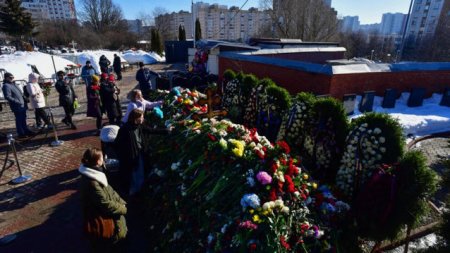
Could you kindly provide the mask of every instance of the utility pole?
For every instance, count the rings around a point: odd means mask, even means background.
[[[192,24],[193,30],[192,28],[193,34],[192,32],[193,43],[193,47],[196,48],[195,33],[196,32],[195,21],[196,21],[194,11],[194,2],[195,1],[191,0],[192,17]]]
[[[406,35],[408,27],[409,21],[411,14],[412,7],[413,5],[413,1],[415,0],[411,0],[410,3],[410,4],[407,17],[405,24],[405,25],[402,38],[401,46],[399,51],[400,51],[398,59],[398,61],[401,61],[403,54],[403,52],[405,44]]]

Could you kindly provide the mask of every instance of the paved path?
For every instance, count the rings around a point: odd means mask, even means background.
[[[76,86],[76,92],[80,99],[81,105],[74,117],[74,121],[78,127],[77,131],[69,129],[60,122],[64,114],[62,108],[58,107],[54,110],[55,119],[58,124],[58,132],[64,144],[58,147],[50,147],[49,143],[53,140],[51,132],[48,137],[43,133],[29,140],[19,141],[17,145],[20,165],[26,174],[32,175],[32,181],[19,185],[12,185],[7,182],[19,175],[15,164],[8,168],[0,179],[0,237],[14,233],[18,236],[16,240],[7,245],[0,246],[0,252],[62,252],[66,253],[75,252],[89,252],[88,244],[81,232],[81,215],[77,190],[79,176],[77,169],[80,163],[81,155],[87,147],[100,147],[99,137],[95,136],[95,119],[89,119],[85,118],[86,108],[85,86]],[[135,75],[136,69],[123,73],[124,79],[117,83],[122,92],[121,100],[125,106],[127,102],[126,96],[128,92],[136,86]],[[12,133],[15,137],[14,118],[7,106],[0,114],[0,133]],[[0,141],[0,167],[3,163],[8,147],[4,139]],[[53,90],[49,100],[51,104],[56,105],[56,91]],[[34,124],[34,113],[28,111],[28,125]],[[158,71],[171,66],[164,65],[152,65],[152,69]],[[139,252],[139,250],[130,250],[130,252]],[[12,154],[8,158],[13,159]]]

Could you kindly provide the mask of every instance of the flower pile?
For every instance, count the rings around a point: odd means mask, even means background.
[[[318,220],[314,220],[309,208],[315,208],[315,193],[318,185],[310,180],[309,175],[301,169],[299,159],[290,155],[290,147],[284,142],[271,143],[254,129],[249,129],[226,120],[205,120],[196,125],[190,124],[179,125],[179,134],[163,144],[173,145],[158,154],[159,159],[156,163],[155,176],[161,180],[161,184],[151,184],[152,195],[161,197],[150,209],[158,214],[159,221],[166,220],[166,224],[154,224],[156,234],[162,237],[159,247],[176,249],[183,248],[185,252],[193,252],[200,249],[218,252],[228,251],[251,250],[258,252],[285,252],[322,247],[331,247],[322,237],[325,228]],[[170,191],[175,187],[177,192]]]
[[[45,98],[47,98],[50,94],[53,83],[51,82],[42,82],[44,83],[40,83],[40,86],[43,92]]]
[[[348,135],[346,141],[346,148],[342,158],[340,166],[336,176],[336,185],[347,197],[351,198],[355,191],[359,191],[359,189],[371,176],[373,172],[383,164],[391,164],[397,162],[403,153],[403,139],[400,125],[393,119],[387,115],[375,114],[368,114],[356,120],[353,124],[352,129]]]

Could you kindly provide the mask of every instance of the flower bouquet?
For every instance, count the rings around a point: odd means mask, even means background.
[[[160,183],[151,185],[152,196],[158,196],[158,200],[152,199],[153,203],[158,203],[148,209],[152,211],[151,218],[158,214],[159,220],[151,225],[157,230],[154,235],[160,237],[157,247],[168,251],[183,248],[185,253],[203,250],[214,252],[235,251],[286,252],[317,249],[327,244],[322,237],[324,232],[320,221],[315,219],[308,204],[312,204],[317,184],[311,181],[309,175],[301,169],[299,159],[291,156],[289,147],[284,141],[272,145],[265,137],[258,135],[257,129],[249,129],[226,120],[205,119],[200,122],[186,121],[184,125],[177,125],[179,134],[163,141],[159,147],[154,172]]]

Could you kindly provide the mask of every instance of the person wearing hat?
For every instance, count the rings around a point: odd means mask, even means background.
[[[65,73],[62,71],[57,71],[57,81],[54,86],[59,94],[59,100],[60,106],[62,106],[65,112],[65,116],[62,122],[69,126],[73,129],[77,129],[75,125],[72,120],[72,117],[75,111],[74,103],[77,99],[77,95],[75,93],[72,82],[67,82],[64,78]]]
[[[100,133],[101,126],[102,122],[102,102],[100,92],[101,87],[100,86],[100,82],[99,84],[100,79],[97,75],[93,75],[92,78],[92,82],[88,89],[87,98],[88,101],[87,106],[87,117],[92,117],[96,118],[96,125],[97,131],[96,135],[99,135]]]
[[[83,79],[85,83],[86,87],[86,93],[88,88],[91,84],[93,75],[97,75],[97,73],[96,71],[91,64],[91,61],[87,60],[85,66],[83,66],[81,72],[81,76]]]
[[[25,101],[24,96],[20,88],[14,84],[14,75],[8,72],[4,73],[4,80],[3,84],[2,89],[4,96],[8,103],[15,117],[16,130],[19,137],[20,138],[31,136],[35,133],[29,130],[26,122],[26,117],[27,105]]]
[[[42,120],[45,124],[50,130],[52,127],[49,118],[46,113],[44,109],[46,105],[45,97],[41,88],[38,82],[39,75],[35,73],[30,73],[28,77],[29,81],[26,86],[26,91],[28,92],[31,106],[35,109],[35,113],[36,125],[38,128],[42,128]]]
[[[121,61],[120,57],[116,54],[114,54],[113,66],[114,72],[115,72],[117,76],[117,80],[120,81],[122,79],[121,68]]]
[[[160,76],[156,72],[152,71],[148,68],[144,67],[144,63],[143,62],[139,62],[139,67],[140,67],[136,74],[136,79],[139,83],[139,89],[141,90],[144,99],[149,100],[149,92],[153,89],[152,85],[151,80],[152,75]]]
[[[119,99],[120,89],[116,86],[115,81],[114,75],[110,74],[106,82],[102,82],[101,87],[101,94],[103,105],[109,120],[109,124],[113,124],[120,125],[121,120],[122,116],[122,112]]]

